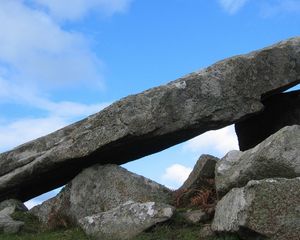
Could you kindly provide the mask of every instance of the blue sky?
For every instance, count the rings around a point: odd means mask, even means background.
[[[299,35],[300,25],[300,0],[294,0],[157,0],[0,0],[0,153],[27,141],[51,132],[98,111],[118,99],[170,81],[191,72],[207,66],[224,58],[258,49],[287,38]],[[173,188],[178,187],[187,176],[200,154],[208,153],[221,157],[231,149],[237,149],[237,143],[233,128],[229,127],[218,131],[208,133],[162,152],[125,165],[130,170],[148,177]],[[29,205],[47,198],[52,194],[47,194],[28,203]]]

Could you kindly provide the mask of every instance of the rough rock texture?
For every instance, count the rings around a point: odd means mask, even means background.
[[[202,222],[202,223],[210,219],[210,215],[205,212],[201,210],[189,210],[180,214],[188,223],[196,224],[197,223]]]
[[[28,211],[27,207],[20,201],[15,199],[10,199],[8,200],[7,200],[0,202],[0,211],[8,207],[12,207],[15,209],[13,210],[20,211],[24,211],[22,212]]]
[[[22,145],[0,155],[0,200],[11,198],[16,198],[24,201],[68,182],[80,172],[82,168],[90,166],[97,162],[103,164],[111,163],[118,164],[124,163],[159,151],[181,142],[185,141],[208,130],[217,129],[236,122],[263,110],[261,100],[275,93],[281,91],[298,83],[300,79],[300,38],[292,38],[267,48],[244,55],[236,56],[219,62],[207,68],[183,77],[168,84],[148,90],[139,94],[129,96],[114,103],[100,112],[85,119],[46,136]]]
[[[96,165],[84,170],[69,183],[57,196],[30,210],[35,215],[46,225],[54,228],[56,224],[60,225],[69,224],[77,224],[79,219],[87,216],[107,211],[120,205],[130,200],[137,202],[147,202],[152,201],[160,203],[171,203],[172,192],[167,188],[155,182],[138,175],[130,172],[118,165]]]
[[[268,179],[257,181],[250,181],[244,188],[234,188],[217,204],[215,216],[212,226],[212,230],[219,232],[237,232],[243,239],[263,239],[274,240],[299,239],[300,233],[300,178],[288,179],[279,178],[277,179]]]
[[[210,155],[201,155],[193,169],[188,178],[180,188],[181,189],[190,189],[197,184],[198,181],[203,178],[214,178],[215,174],[215,168],[216,164],[219,159]]]
[[[80,225],[87,235],[93,237],[97,240],[117,240],[130,239],[135,236],[157,223],[165,221],[171,218],[175,209],[172,206],[164,204],[160,204],[153,202],[140,203],[132,202],[128,202],[118,207],[106,212],[86,217],[80,220]]]
[[[262,102],[265,107],[264,111],[243,121],[236,123],[235,127],[239,142],[240,150],[244,151],[256,146],[258,144],[285,126],[298,125],[300,124],[300,91],[294,91],[292,92],[284,93],[272,96],[266,99]]]
[[[294,178],[300,176],[300,126],[297,125],[285,127],[265,140],[254,148],[244,152],[234,151],[231,152],[218,162],[216,168],[216,188],[219,196],[223,196],[225,194],[231,189],[235,187],[241,187],[247,184],[248,181],[253,180],[258,180],[266,178],[280,177],[287,178]]]
[[[6,233],[18,233],[24,224],[24,222],[18,221],[13,220],[10,215],[14,213],[15,211],[15,207],[13,206],[9,207],[7,207],[0,211],[0,234],[1,232]]]

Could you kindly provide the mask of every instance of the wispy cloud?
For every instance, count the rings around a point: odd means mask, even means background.
[[[106,15],[111,15],[120,12],[126,11],[128,7],[132,0],[74,0],[32,0],[32,2],[36,3],[41,6],[45,6],[52,16],[59,19],[68,20],[78,20],[82,18],[90,11],[99,11]]]
[[[0,122],[0,152],[2,152],[10,149],[26,142],[32,140],[50,133],[63,127],[81,118],[89,115],[99,111],[109,104],[105,104],[107,103],[90,105],[71,102],[52,102],[48,100],[44,99],[40,99],[35,103],[40,104],[43,102],[45,103],[44,109],[41,104],[40,108],[43,108],[47,113],[46,117],[41,117],[23,118],[12,121],[10,121],[3,119]]]
[[[29,141],[41,136],[45,135],[62,127],[68,123],[62,118],[58,117],[46,117],[44,118],[31,118],[21,119],[11,122],[2,121],[0,129],[0,152],[5,151],[25,142]]]
[[[261,13],[263,17],[273,17],[278,15],[283,14],[300,13],[300,1],[298,0],[272,0],[274,1],[267,0],[269,1],[265,1],[261,2]]]
[[[300,11],[300,1],[298,0],[263,0],[259,1],[241,0],[218,0],[219,3],[224,10],[228,13],[232,15],[236,13],[244,7],[248,2],[252,4],[256,7],[263,17],[273,17],[277,15],[282,14],[299,13]]]
[[[240,10],[248,1],[249,0],[219,0],[219,2],[223,9],[230,14],[234,14]]]

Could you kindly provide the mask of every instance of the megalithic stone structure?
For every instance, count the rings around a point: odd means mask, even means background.
[[[80,121],[48,135],[22,145],[0,155],[0,201],[9,198],[17,198],[24,201],[62,185],[68,182],[84,168],[97,163],[105,164],[109,163],[122,164],[162,150],[196,136],[206,131],[221,128],[246,118],[263,110],[261,100],[275,93],[280,92],[298,83],[300,79],[300,37],[287,40],[255,52],[226,59],[202,70],[188,75],[162,86],[150,89],[139,94],[129,96],[114,103],[100,112]]]

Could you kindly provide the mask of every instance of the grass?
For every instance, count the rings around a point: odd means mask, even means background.
[[[218,236],[210,238],[211,239],[205,238],[201,238],[200,233],[202,225],[200,224],[189,224],[181,217],[180,212],[185,210],[180,208],[174,215],[171,220],[165,223],[159,224],[131,240],[239,240],[238,236]]]
[[[204,239],[207,240],[242,240],[236,235],[225,235],[221,236],[218,236],[212,237],[208,239]]]
[[[157,225],[145,232],[134,238],[133,240],[168,240],[173,240],[177,239],[184,240],[198,240],[199,238],[199,229],[201,228],[201,224],[189,224],[182,218],[180,214],[180,210],[173,215],[172,219],[167,222],[160,224]]]
[[[23,233],[25,232],[16,235],[12,234],[1,234],[0,236],[0,240],[88,240],[88,239],[85,235],[80,229],[75,228],[73,229],[59,230],[48,232],[49,231],[34,233]]]
[[[81,229],[77,228],[65,229],[60,229],[49,231],[42,227],[40,223],[36,217],[27,212],[16,212],[11,215],[14,220],[22,221],[26,224],[23,227],[21,232],[17,234],[0,234],[0,240],[88,240],[88,238]]]
[[[20,212],[16,212],[11,216],[16,220],[26,222],[21,232],[17,234],[0,234],[0,240],[90,240],[84,233],[81,229],[77,228],[50,230],[43,228],[36,217],[35,217],[29,213]],[[189,224],[180,216],[180,211],[184,211],[184,209],[176,212],[172,218],[172,219],[167,222],[159,224],[155,226],[143,233],[131,240],[204,240],[204,239],[200,237],[201,224]],[[205,240],[240,240],[235,236],[223,236],[221,237],[205,238]]]

